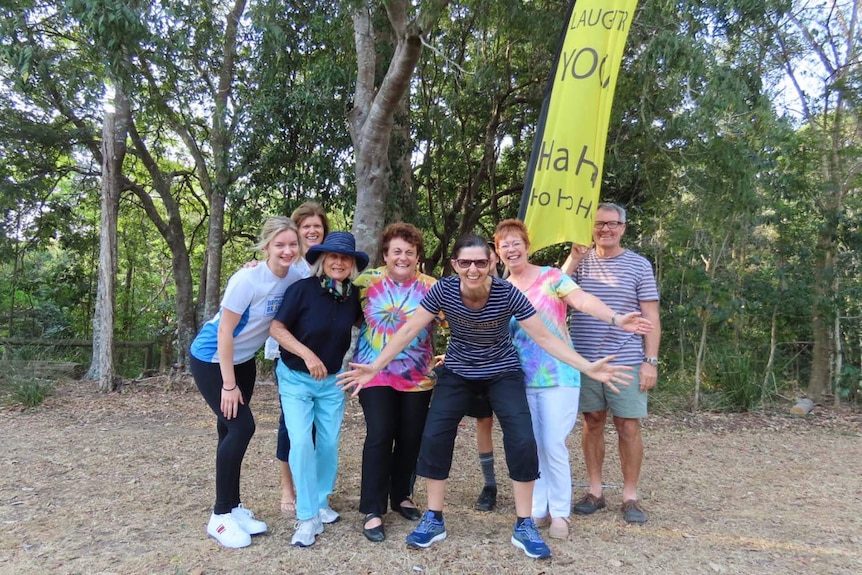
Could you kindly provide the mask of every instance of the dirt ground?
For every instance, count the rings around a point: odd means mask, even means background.
[[[651,520],[644,527],[628,526],[619,518],[619,488],[606,489],[609,509],[587,518],[574,517],[569,541],[551,541],[553,560],[531,561],[509,543],[514,512],[510,486],[502,482],[498,510],[486,515],[470,509],[482,484],[474,449],[475,426],[470,421],[461,428],[447,499],[446,518],[449,538],[426,551],[409,550],[402,541],[413,525],[391,512],[385,519],[388,539],[380,545],[363,539],[358,508],[359,473],[364,424],[358,403],[349,401],[343,432],[341,467],[332,506],[343,514],[342,522],[329,526],[311,549],[291,548],[292,523],[279,514],[278,472],[274,458],[278,408],[276,387],[259,384],[252,405],[259,426],[245,459],[242,491],[245,504],[271,527],[245,550],[225,550],[204,533],[213,498],[214,418],[193,386],[186,382],[173,385],[152,381],[127,384],[118,394],[98,395],[93,384],[63,382],[41,407],[27,411],[5,407],[0,418],[0,574],[190,574],[245,573],[404,574],[704,573],[735,574],[862,573],[862,416],[859,412],[818,409],[807,419],[780,414],[686,414],[651,416],[644,425],[645,456],[640,493]],[[614,432],[610,428],[605,482],[618,487],[620,479]],[[575,484],[585,482],[579,425],[570,440]],[[498,435],[497,472],[500,479],[507,477]],[[421,480],[415,497],[420,506],[425,498]]]

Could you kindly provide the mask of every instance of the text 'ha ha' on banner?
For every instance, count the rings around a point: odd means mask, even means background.
[[[588,246],[591,241],[591,229],[599,196],[608,126],[620,63],[638,0],[578,0],[572,2],[544,102],[526,175],[519,215],[529,230],[531,241],[530,252],[561,242],[573,242]]]

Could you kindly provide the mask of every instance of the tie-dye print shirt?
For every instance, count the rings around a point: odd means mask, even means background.
[[[510,328],[514,345],[519,355],[525,375],[525,383],[527,387],[580,387],[580,372],[567,364],[556,359],[535,343],[514,319],[510,324]],[[526,291],[522,292],[533,305],[546,327],[557,337],[571,344],[567,322],[567,304],[562,298],[580,287],[572,280],[555,267],[542,267],[538,278]]]
[[[418,274],[415,280],[403,284],[394,281],[387,276],[385,266],[364,271],[353,283],[360,289],[359,295],[364,316],[353,361],[366,364],[373,362],[391,338],[419,306],[420,302],[437,280],[424,274]],[[399,391],[423,391],[433,388],[432,370],[433,364],[432,332],[438,322],[434,321],[422,330],[413,341],[364,387],[389,386]]]

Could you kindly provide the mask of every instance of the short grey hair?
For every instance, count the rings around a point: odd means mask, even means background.
[[[320,278],[324,275],[323,266],[323,261],[328,254],[334,252],[321,252],[314,264],[311,265],[310,270],[310,275]],[[354,258],[349,258],[353,260],[353,265],[348,278],[352,282],[358,277],[360,272],[357,268],[356,259]]]
[[[626,210],[621,206],[617,204],[608,202],[603,202],[598,205],[597,211],[602,209],[607,210],[616,211],[618,215],[619,221],[626,223]]]

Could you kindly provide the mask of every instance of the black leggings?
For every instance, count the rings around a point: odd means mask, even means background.
[[[217,426],[218,440],[216,456],[216,496],[213,512],[217,514],[228,513],[240,503],[240,475],[243,458],[255,430],[255,421],[249,405],[254,389],[256,374],[255,360],[251,359],[241,364],[234,365],[235,382],[240,388],[244,403],[239,405],[236,417],[229,420],[225,418],[221,411],[221,395],[223,382],[219,363],[203,362],[192,356],[190,360],[191,371],[199,390],[207,403],[217,417]]]

